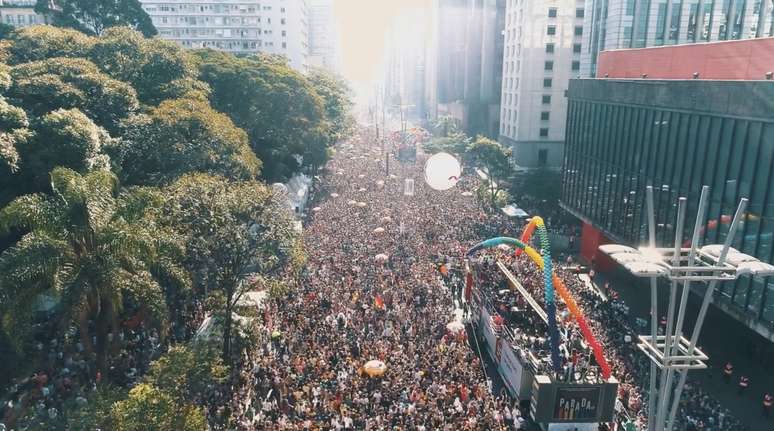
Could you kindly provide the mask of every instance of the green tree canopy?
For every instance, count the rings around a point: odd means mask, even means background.
[[[201,50],[196,52],[199,58],[200,78],[212,87],[211,101],[214,108],[229,115],[237,125],[248,133],[251,146],[261,160],[273,162],[265,164],[263,175],[268,181],[282,180],[299,171],[300,167],[294,156],[314,153],[320,155],[321,151],[314,149],[313,145],[325,147],[329,141],[320,137],[326,131],[323,101],[309,81],[305,77],[274,57],[262,55],[245,58],[239,58],[227,53],[210,50]]]
[[[134,430],[141,429],[176,430],[180,429],[205,430],[205,425],[200,408],[193,406],[207,396],[213,385],[223,384],[229,376],[228,367],[222,365],[217,349],[207,344],[174,345],[157,360],[152,362],[148,374],[141,382],[139,391],[130,392],[109,384],[100,384],[96,391],[83,395],[89,399],[83,407],[73,403],[67,403],[63,412],[69,429],[80,430],[108,429],[113,430]],[[41,425],[46,429],[58,429],[56,420]],[[148,415],[148,420],[143,419],[140,424],[134,423],[140,415]],[[193,415],[190,421],[184,416]]]
[[[201,290],[222,291],[225,299],[222,312],[224,322],[224,360],[230,357],[232,311],[243,294],[255,283],[262,283],[264,279],[279,276],[286,269],[297,262],[298,236],[294,229],[290,212],[275,196],[271,188],[262,183],[250,181],[240,182],[228,182],[223,178],[200,174],[186,175],[168,188],[166,194],[169,198],[166,212],[170,218],[170,222],[188,236],[188,264]]]
[[[118,26],[129,26],[141,32],[148,37],[156,35],[157,31],[150,18],[143,9],[139,0],[38,0],[35,8],[36,12],[48,15],[52,20],[52,24],[59,27],[72,28],[91,35],[99,35],[108,28]]]
[[[130,85],[113,79],[101,72],[96,65],[86,59],[64,58],[51,58],[14,66],[11,72],[12,82],[7,94],[12,103],[23,108],[32,115],[41,116],[56,109],[63,108],[67,109],[78,108],[99,125],[114,132],[121,120],[139,109],[139,104],[135,90]]]
[[[206,344],[195,344],[188,346],[173,346],[169,351],[156,361],[152,363],[148,374],[145,379],[147,383],[162,389],[176,399],[182,402],[194,402],[197,398],[206,396],[209,388],[213,385],[223,383],[228,377],[228,367],[223,364],[217,350]]]
[[[449,115],[445,115],[438,118],[434,126],[436,136],[441,137],[448,137],[459,132],[459,125],[457,120],[453,117]]]
[[[186,173],[196,171],[218,174],[234,179],[253,179],[260,173],[261,163],[249,147],[247,136],[244,131],[236,127],[228,116],[214,111],[206,102],[180,99],[166,101],[146,114],[134,116],[125,122],[119,154],[122,179],[131,184],[164,184]]]
[[[130,390],[128,398],[114,404],[111,410],[111,415],[114,421],[115,431],[166,431],[170,430],[189,431],[204,431],[207,427],[206,418],[203,409],[190,404],[179,403],[170,393],[151,385],[143,383],[136,386]]]
[[[0,255],[0,302],[4,316],[4,329],[17,335],[17,340],[22,340],[38,294],[45,293],[59,299],[63,311],[62,328],[71,321],[78,325],[82,342],[87,351],[96,353],[98,367],[104,370],[108,347],[108,334],[113,333],[113,343],[119,343],[118,330],[125,312],[139,313],[150,324],[161,328],[167,314],[162,287],[157,280],[161,274],[167,279],[185,276],[176,263],[182,258],[181,243],[174,232],[160,228],[156,222],[154,208],[158,208],[162,199],[158,193],[147,189],[135,189],[117,193],[117,179],[110,171],[99,170],[83,175],[69,169],[57,168],[51,172],[52,195],[35,194],[19,197],[0,211],[0,234],[15,228],[28,232],[15,244]],[[178,284],[190,283],[186,278],[180,278]],[[124,308],[128,304],[134,304],[132,311]]]
[[[422,144],[423,150],[428,153],[433,154],[444,152],[457,155],[461,157],[465,156],[471,143],[468,137],[461,133],[455,133],[445,137],[439,137],[433,138]]]
[[[84,173],[94,170],[103,170],[109,168],[110,159],[105,152],[105,147],[112,145],[112,140],[107,132],[93,123],[87,116],[77,109],[68,110],[60,109],[45,115],[34,123],[31,128],[34,133],[25,132],[25,137],[16,142],[20,157],[20,170],[16,179],[24,183],[16,186],[17,193],[44,191],[49,188],[49,173],[55,166],[63,166]]]
[[[485,171],[488,176],[487,186],[489,190],[490,200],[492,208],[497,208],[497,200],[498,194],[503,188],[503,182],[507,180],[511,172],[510,162],[511,150],[505,147],[498,142],[479,135],[470,146],[468,151],[471,157],[476,164]]]
[[[12,43],[9,48],[9,64],[16,64],[43,60],[58,57],[81,58],[87,56],[96,40],[79,31],[70,29],[63,29],[45,25],[39,25],[22,28],[15,31],[11,36]]]
[[[114,429],[115,425],[112,414],[112,410],[117,402],[126,399],[128,394],[126,390],[112,385],[99,385],[97,390],[89,394],[83,394],[88,397],[88,402],[83,406],[79,406],[75,403],[69,404],[63,413],[66,418],[69,429],[78,430]],[[52,424],[49,429],[55,429],[56,425]]]
[[[155,105],[166,99],[189,97],[194,95],[200,98],[206,98],[209,92],[207,85],[196,80],[197,72],[193,57],[186,51],[175,43],[159,39],[146,39],[139,33],[127,27],[115,27],[107,30],[95,40],[88,57],[101,68],[103,72],[116,79],[131,84],[138,94],[139,98],[143,103]]]
[[[7,39],[12,36],[16,29],[15,27],[9,24],[4,23],[0,23],[0,39]]]
[[[26,114],[23,109],[10,105],[4,98],[0,97],[0,179],[4,174],[17,172],[19,165],[19,154],[17,149],[18,145],[23,144],[29,137],[30,132],[27,129],[29,122]]]
[[[326,69],[318,68],[313,68],[308,71],[307,77],[317,94],[322,98],[325,117],[328,124],[329,134],[333,144],[345,138],[351,131],[354,124],[354,120],[350,113],[352,106],[352,91],[347,83],[342,77],[335,74]]]

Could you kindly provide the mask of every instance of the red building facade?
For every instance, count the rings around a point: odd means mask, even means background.
[[[726,80],[765,80],[767,73],[774,72],[774,38],[757,38],[759,39],[740,40],[634,49],[604,51],[600,53],[597,70],[597,78],[642,78],[643,73],[652,79],[692,79],[697,72],[699,79]]]

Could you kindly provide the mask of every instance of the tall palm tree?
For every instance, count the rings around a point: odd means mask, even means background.
[[[72,322],[78,325],[82,344],[87,351],[96,353],[98,369],[104,369],[109,351],[109,334],[113,333],[112,341],[117,342],[125,305],[130,303],[136,306],[149,323],[163,329],[166,318],[164,291],[159,281],[182,288],[189,284],[186,273],[176,264],[182,260],[183,252],[176,235],[159,227],[154,220],[162,197],[154,189],[136,188],[119,192],[116,176],[108,171],[96,171],[82,175],[67,168],[56,168],[51,173],[52,194],[35,194],[19,197],[0,211],[0,233],[19,228],[27,232],[17,243],[0,255],[0,304],[5,304],[5,321],[10,323],[10,330],[24,327],[32,313],[33,305],[40,294],[52,295],[61,303],[63,329]]]

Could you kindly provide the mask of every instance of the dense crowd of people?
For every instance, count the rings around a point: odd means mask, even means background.
[[[252,369],[256,390],[241,419],[245,429],[412,429],[421,430],[504,429],[522,424],[521,412],[510,399],[491,395],[480,361],[468,344],[465,333],[451,334],[446,325],[454,319],[455,306],[436,264],[447,256],[459,258],[476,235],[474,222],[487,220],[473,198],[460,193],[474,186],[467,178],[454,189],[442,192],[430,190],[422,180],[422,163],[410,164],[390,163],[389,172],[380,151],[356,146],[343,148],[328,165],[329,175],[324,181],[320,206],[309,212],[304,237],[309,256],[305,276],[298,291],[271,305],[266,315],[268,340],[261,355],[257,355]],[[383,361],[387,371],[381,376],[370,377],[363,369],[366,361]],[[416,179],[413,196],[404,196],[404,179]]]
[[[64,338],[56,336],[56,320],[42,320],[35,328],[34,350],[38,353],[34,361],[37,369],[32,373],[12,380],[8,390],[1,395],[3,401],[0,407],[0,422],[21,429],[45,424],[52,429],[62,429],[67,421],[63,414],[69,408],[86,406],[89,396],[101,381],[109,381],[129,387],[147,371],[150,361],[163,353],[158,332],[152,328],[145,328],[138,319],[130,319],[124,322],[118,334],[119,340],[113,345],[118,346],[118,353],[110,358],[105,376],[97,369],[95,354],[87,350],[82,341],[78,339],[78,330],[73,326]],[[109,339],[112,343],[112,334]]]
[[[41,312],[33,329],[33,349],[37,354],[30,359],[34,372],[12,379],[8,387],[0,396],[0,431],[7,429],[38,429],[61,430],[68,429],[70,419],[67,415],[88,406],[92,400],[92,396],[102,384],[109,383],[118,387],[130,388],[142,380],[152,362],[164,354],[170,344],[188,342],[206,316],[203,301],[181,296],[172,299],[176,310],[167,338],[163,339],[156,328],[146,325],[141,313],[129,313],[132,317],[121,322],[117,331],[118,339],[113,341],[113,334],[107,334],[111,350],[116,352],[105,358],[106,364],[104,373],[98,369],[96,353],[85,346],[77,327],[72,325],[63,337],[58,330],[59,320],[52,318],[51,312]],[[211,424],[227,422],[223,414],[234,389],[248,381],[239,377],[239,367],[232,367],[233,376],[221,385],[214,385],[200,404],[207,406],[207,414]],[[94,321],[88,321],[89,329],[92,334]],[[92,346],[97,340],[93,337]]]
[[[475,188],[476,179],[466,175],[455,189],[442,192],[431,190],[422,181],[422,164],[391,164],[389,174],[379,151],[353,145],[344,149],[328,166],[330,174],[323,182],[319,207],[312,209],[304,231],[310,259],[301,288],[288,299],[273,304],[267,315],[266,341],[262,354],[257,355],[251,371],[257,386],[249,404],[245,404],[242,425],[249,429],[311,429],[318,427],[357,429],[503,429],[524,423],[516,403],[506,395],[492,396],[478,360],[465,336],[453,336],[445,325],[454,318],[454,297],[438,269],[441,262],[453,268],[471,245],[492,234],[518,236],[522,225],[502,216],[483,213],[474,199],[461,193]],[[629,417],[640,427],[645,426],[647,397],[642,388],[650,365],[632,341],[637,331],[622,302],[602,299],[596,290],[586,288],[575,273],[559,268],[558,273],[587,315],[620,383],[620,415]],[[506,314],[518,336],[537,357],[547,357],[546,327],[517,295],[500,293],[505,284],[494,266],[495,259],[503,260],[539,304],[543,305],[542,275],[533,263],[502,249],[483,254],[486,269],[479,272],[479,286],[490,290],[496,308]],[[742,430],[746,428],[714,399],[689,384],[685,391],[677,430]],[[595,360],[561,301],[557,311],[565,340],[564,355],[591,368]],[[547,218],[550,229],[574,239],[579,227],[563,223],[558,215]],[[371,378],[362,369],[367,360],[383,360],[388,370],[382,377]],[[413,196],[404,196],[403,180],[416,179]],[[567,256],[558,255],[556,260],[564,262]],[[460,284],[459,276],[448,285]]]
[[[243,351],[242,367],[234,367],[232,381],[226,386],[213,388],[207,398],[201,400],[211,424],[223,423],[233,413],[240,429],[282,430],[347,429],[370,430],[496,430],[527,429],[526,414],[506,392],[494,396],[477,351],[470,345],[466,331],[451,332],[447,325],[459,317],[459,301],[464,278],[459,271],[466,251],[476,242],[493,235],[519,236],[523,223],[481,210],[475,198],[461,192],[476,190],[476,176],[464,176],[454,189],[435,192],[424,183],[422,155],[417,163],[385,163],[382,151],[358,142],[339,147],[313,197],[319,206],[308,211],[304,226],[304,240],[308,255],[307,269],[288,296],[267,301],[257,339],[259,348]],[[605,299],[582,283],[574,272],[558,267],[568,256],[557,255],[555,268],[584,311],[613,368],[613,374],[619,381],[619,414],[631,418],[642,430],[646,419],[647,395],[643,389],[651,368],[645,356],[637,352],[633,339],[640,330],[632,321],[623,302]],[[35,410],[26,420],[33,422],[38,418],[56,419],[70,402],[82,405],[101,378],[80,343],[67,343],[55,338],[42,338],[36,347],[46,359],[37,373],[15,381],[3,402],[4,421],[12,424],[24,408]],[[477,286],[511,329],[515,346],[543,360],[542,372],[550,369],[547,327],[521,296],[512,294],[494,262],[502,261],[544,309],[542,272],[525,256],[516,257],[511,250],[495,249],[480,254],[476,262]],[[158,334],[136,322],[127,322],[121,333],[121,351],[110,364],[110,380],[128,386],[146,372],[149,362],[163,353]],[[683,396],[677,430],[746,430],[740,421],[696,385],[688,384]],[[593,369],[594,359],[563,303],[558,301],[557,315],[562,329],[564,361]],[[203,317],[202,305],[190,305],[172,329],[172,336],[186,341]],[[550,230],[570,238],[570,246],[578,235],[578,226],[562,222],[560,211],[545,217]],[[368,361],[382,361],[387,371],[371,375],[365,366]],[[531,213],[542,204],[521,197],[520,205]],[[404,186],[406,178],[415,180],[408,195]]]

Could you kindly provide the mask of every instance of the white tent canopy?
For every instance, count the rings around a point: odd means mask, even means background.
[[[267,291],[249,291],[244,294],[236,304],[239,307],[253,307],[262,308],[267,295]]]
[[[222,340],[222,323],[216,320],[212,315],[207,315],[193,337],[193,341],[199,341]],[[232,312],[233,325],[244,335],[244,328],[248,326],[252,321],[252,318],[242,316]]]
[[[530,215],[525,211],[514,204],[509,204],[501,209],[503,213],[510,217],[521,218],[526,218]]]

